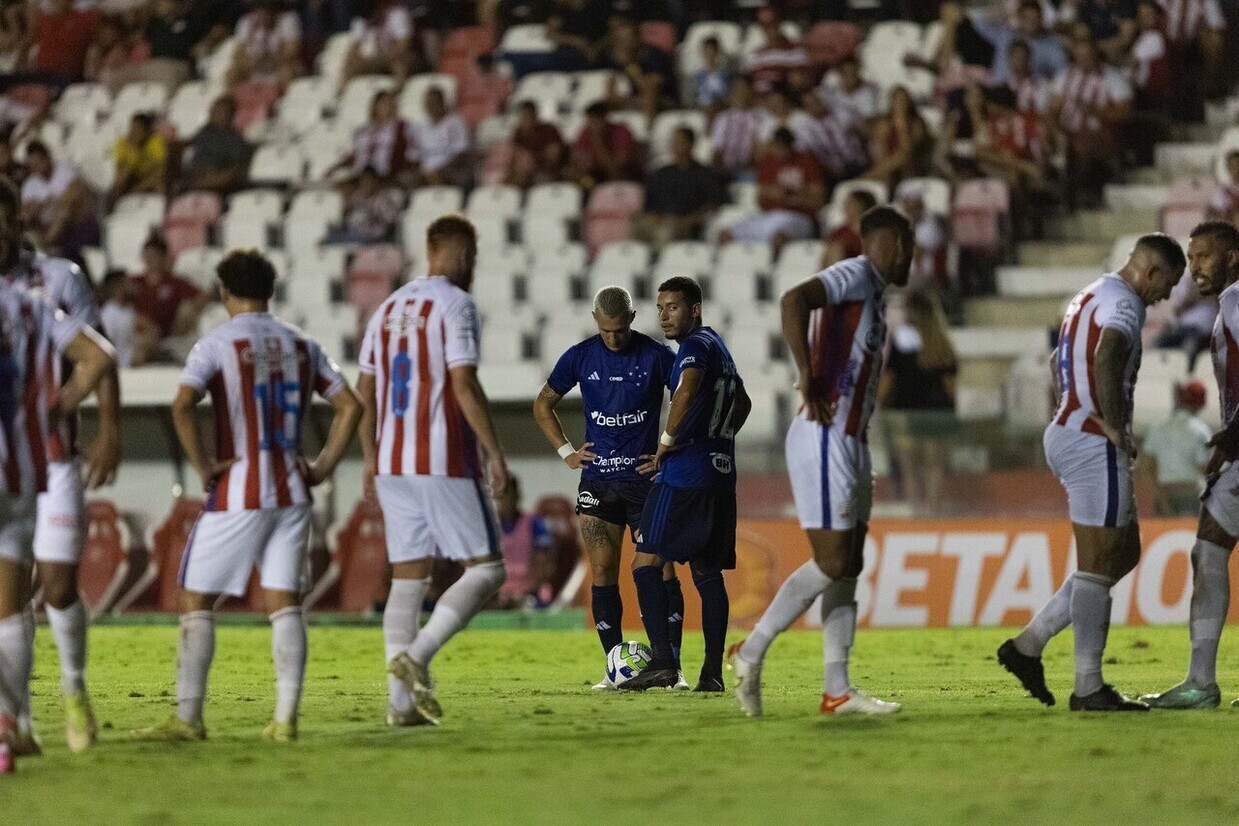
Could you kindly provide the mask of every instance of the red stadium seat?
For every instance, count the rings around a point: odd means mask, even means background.
[[[864,39],[864,31],[854,24],[845,22],[819,22],[809,29],[802,40],[802,45],[805,49],[811,63],[818,66],[831,67],[837,64],[844,58],[854,53]]]
[[[458,96],[456,110],[474,130],[485,119],[502,113],[513,90],[511,79],[497,74],[485,75],[471,67],[458,76]]]
[[[86,534],[78,576],[79,591],[91,615],[96,616],[108,610],[116,600],[129,574],[129,553],[130,537],[128,527],[113,503],[102,500],[93,500],[86,504]]]
[[[648,21],[641,23],[639,32],[640,40],[644,43],[656,47],[673,56],[675,55],[679,39],[674,24],[663,21]]]
[[[472,61],[479,55],[493,52],[497,45],[495,35],[491,29],[481,26],[456,28],[448,33],[442,44],[441,55],[441,62],[450,58],[456,58],[465,57]]]
[[[163,227],[163,237],[167,245],[170,258],[174,266],[181,253],[191,249],[195,249],[207,246],[209,241],[209,233],[206,226],[195,223],[188,223],[176,220],[166,220]]]
[[[638,184],[629,182],[614,182],[598,186],[591,193],[584,215],[584,241],[592,256],[603,246],[609,243],[628,239],[630,219],[641,210],[644,196],[642,187]]]
[[[1176,238],[1187,237],[1194,226],[1204,220],[1210,204],[1215,184],[1211,180],[1201,177],[1180,178],[1172,183],[1167,201],[1160,211],[1160,226],[1162,231]]]
[[[347,612],[369,612],[376,603],[385,599],[388,564],[384,526],[381,509],[376,505],[361,499],[337,537],[337,560],[340,566],[339,591],[339,610]]]
[[[158,569],[155,604],[156,610],[167,612],[179,612],[178,597],[180,571],[184,552],[195,523],[203,508],[203,500],[183,497],[176,500],[167,518],[154,532],[152,544],[152,562]]]
[[[346,278],[346,296],[349,303],[358,308],[361,316],[367,319],[389,294],[402,273],[405,265],[403,253],[399,246],[387,244],[360,246],[351,262]]]
[[[278,83],[255,81],[248,81],[233,86],[231,92],[236,105],[236,112],[233,123],[238,130],[243,133],[253,124],[267,119],[282,94],[282,89]]]
[[[222,211],[222,202],[219,195],[213,192],[193,191],[179,196],[172,201],[167,210],[166,220],[175,220],[199,224],[206,226],[212,226],[218,221]]]
[[[951,220],[955,243],[961,248],[996,253],[1003,245],[1003,230],[1009,209],[1009,191],[1004,181],[992,178],[961,181],[956,191]]]
[[[484,155],[481,167],[478,173],[478,183],[483,186],[497,186],[505,183],[507,172],[515,150],[510,142],[503,141],[488,148]],[[530,157],[528,153],[523,153],[526,158]]]

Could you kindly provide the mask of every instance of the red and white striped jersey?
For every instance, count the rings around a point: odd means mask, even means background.
[[[1014,93],[1016,97],[1016,109],[1020,114],[1038,116],[1044,114],[1048,104],[1049,90],[1049,82],[1038,76],[1031,75],[1021,78],[1012,77],[1008,79],[1008,86]]]
[[[80,268],[69,260],[51,257],[39,252],[24,259],[11,276],[35,295],[84,325],[101,330],[102,322],[90,283]],[[78,421],[76,415],[62,419],[46,443],[49,462],[67,461],[77,456],[77,439]],[[49,366],[56,387],[60,387],[67,379],[70,366],[66,361],[49,353]]]
[[[867,257],[863,255],[836,263],[817,275],[827,294],[828,305],[812,311],[809,323],[808,341],[811,377],[817,386],[824,389],[828,401],[836,405],[832,426],[843,426],[845,434],[866,441],[868,423],[875,405],[887,331],[883,295],[886,284]]]
[[[199,340],[187,358],[179,383],[211,394],[217,460],[236,459],[208,494],[207,511],[234,511],[277,508],[310,501],[310,493],[304,477],[301,449],[302,422],[315,392],[329,400],[348,386],[338,367],[314,340],[300,330],[265,313],[241,313]]]
[[[723,168],[728,171],[732,171],[751,167],[753,163],[753,154],[764,126],[770,117],[762,108],[753,108],[745,110],[731,109],[725,110],[717,115],[711,128],[711,140],[721,160]]]
[[[1145,305],[1131,287],[1117,274],[1109,272],[1078,293],[1069,305],[1060,329],[1056,360],[1060,389],[1060,399],[1052,422],[1082,432],[1105,435],[1092,416],[1100,416],[1095,369],[1095,356],[1104,328],[1114,328],[1123,333],[1133,347],[1123,374],[1124,408],[1124,424],[1130,424],[1134,389],[1142,352],[1141,333],[1146,313]]]
[[[1233,284],[1222,292],[1219,298],[1219,310],[1214,325],[1211,345],[1214,370],[1218,385],[1223,427],[1228,426],[1235,418],[1239,409],[1239,284]],[[1238,453],[1230,459],[1239,459]]]
[[[0,490],[12,497],[22,497],[45,491],[47,482],[47,442],[51,436],[48,426],[49,407],[57,396],[59,385],[49,367],[64,348],[82,329],[82,323],[51,306],[19,285],[0,280],[0,468]]]
[[[1132,100],[1132,91],[1129,83],[1122,73],[1111,67],[1102,65],[1096,71],[1088,72],[1072,67],[1060,73],[1053,83],[1053,95],[1062,101],[1059,117],[1061,127],[1069,133],[1076,133],[1086,130],[1095,131],[1102,128],[1102,122],[1096,115],[1089,112],[1089,108],[1098,108]]]
[[[1159,0],[1165,12],[1165,29],[1167,38],[1173,43],[1180,43],[1192,41],[1201,33],[1202,29],[1223,30],[1226,26],[1225,17],[1217,0]]]
[[[452,387],[449,370],[454,367],[479,363],[479,320],[474,298],[441,275],[416,278],[389,296],[370,320],[360,349],[359,370],[375,377],[377,419],[376,438],[379,474],[476,478],[481,474],[476,437],[463,415]]]

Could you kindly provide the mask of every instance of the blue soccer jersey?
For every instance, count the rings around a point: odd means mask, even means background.
[[[633,480],[646,478],[636,472],[641,455],[655,453],[664,393],[668,385],[675,356],[669,348],[638,332],[633,332],[627,349],[614,353],[596,335],[572,347],[561,356],[547,381],[548,388],[563,397],[576,385],[580,385],[586,418],[585,440],[593,443],[591,450],[598,458],[583,467],[582,477],[591,480]]]
[[[671,487],[701,489],[727,488],[735,484],[735,447],[733,417],[737,390],[743,383],[730,353],[719,335],[709,327],[700,327],[681,341],[672,373],[673,394],[685,369],[701,369],[704,373],[699,389],[675,434],[678,449],[668,454],[663,461],[659,481]]]

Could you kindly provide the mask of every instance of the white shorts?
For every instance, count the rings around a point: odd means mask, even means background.
[[[872,508],[873,476],[868,444],[844,433],[842,426],[826,427],[797,415],[790,425],[785,442],[786,460],[795,504],[801,525],[806,530],[819,529],[846,531],[869,521]]]
[[[734,240],[741,242],[769,243],[776,234],[781,234],[792,240],[805,239],[814,236],[814,224],[810,217],[802,213],[789,210],[769,210],[752,215],[740,221],[729,229]]]
[[[179,583],[184,590],[204,594],[245,595],[252,569],[259,568],[262,588],[269,590],[302,593],[306,577],[306,560],[311,519],[311,505],[305,503],[280,508],[237,511],[207,511],[199,516],[190,534],[182,559]]]
[[[35,497],[12,498],[5,494],[0,493],[0,559],[26,566],[32,564],[36,509]]]
[[[1083,432],[1051,423],[1043,435],[1043,445],[1048,465],[1067,492],[1071,523],[1094,527],[1125,527],[1135,515],[1131,462],[1128,456],[1120,454],[1115,445],[1104,436]]]
[[[1206,490],[1202,496],[1202,506],[1206,509],[1221,528],[1231,537],[1239,536],[1239,460],[1230,463]]]
[[[47,491],[37,495],[37,518],[34,540],[34,557],[39,562],[77,564],[80,560],[85,534],[85,502],[80,460],[74,459],[69,461],[48,463]]]
[[[497,521],[491,500],[477,480],[453,477],[380,475],[376,479],[376,488],[384,518],[389,562],[393,564],[414,561],[439,556],[461,562],[500,554]]]

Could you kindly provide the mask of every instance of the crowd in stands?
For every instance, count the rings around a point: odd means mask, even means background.
[[[683,240],[769,244],[775,257],[789,242],[825,240],[824,264],[858,252],[857,218],[869,204],[890,198],[904,206],[917,224],[916,278],[946,292],[985,290],[986,280],[961,280],[949,258],[962,230],[951,227],[952,198],[968,181],[996,182],[1003,222],[982,243],[995,262],[1011,238],[1035,237],[1048,211],[1098,206],[1105,184],[1150,161],[1153,143],[1175,124],[1201,120],[1205,100],[1225,95],[1231,80],[1220,0],[921,0],[878,4],[889,20],[865,19],[846,2],[784,0],[763,5],[687,0],[480,0],[153,1],[29,0],[0,6],[0,167],[21,185],[25,218],[40,247],[90,264],[119,325],[129,323],[131,363],[160,358],[162,340],[193,332],[206,300],[203,284],[175,276],[189,250],[221,244],[219,217],[229,199],[256,186],[337,193],[339,201],[310,244],[366,245],[395,243],[414,259],[420,239],[402,237],[409,197],[427,188],[574,185],[588,204],[602,191],[628,205],[620,230],[585,239],[591,256],[608,242],[631,237],[659,250]],[[116,255],[108,223],[147,195],[163,199],[151,225],[164,235],[117,241],[129,254]],[[1232,179],[1213,195],[1211,211],[1231,218],[1239,209],[1239,151],[1225,162]],[[204,194],[208,220],[188,230],[175,205]]]

